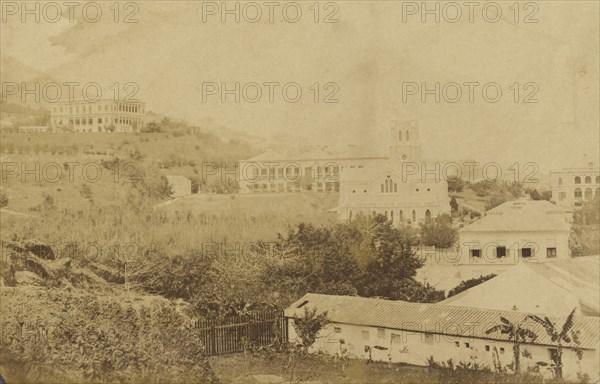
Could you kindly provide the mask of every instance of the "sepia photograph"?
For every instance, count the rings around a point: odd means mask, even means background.
[[[0,384],[600,384],[600,0],[416,0],[214,0],[0,0]]]

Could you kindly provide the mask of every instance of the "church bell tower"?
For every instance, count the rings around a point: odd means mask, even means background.
[[[419,138],[418,122],[414,119],[409,121],[393,121],[390,133],[391,134],[390,141],[390,159],[394,161],[421,162],[421,148]]]

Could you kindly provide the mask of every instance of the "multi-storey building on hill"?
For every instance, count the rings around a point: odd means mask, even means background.
[[[138,101],[116,101],[112,99],[105,99],[94,102],[90,102],[81,100],[59,102],[51,107],[51,112],[50,125],[53,132],[62,131],[85,132],[137,132],[144,125],[145,107],[145,103]]]

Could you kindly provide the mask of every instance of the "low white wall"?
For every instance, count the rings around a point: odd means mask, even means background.
[[[494,347],[498,352],[497,356],[503,368],[513,362],[513,343],[471,337],[463,337],[388,329],[381,329],[365,326],[331,323],[321,330],[315,343],[308,351],[313,352],[319,351],[331,355],[340,354],[343,348],[349,356],[361,359],[368,359],[370,354],[372,361],[378,361],[426,366],[430,357],[437,363],[446,363],[450,358],[455,365],[461,363],[476,363],[481,368],[487,367],[494,371]],[[563,349],[563,374],[566,379],[577,379],[577,372],[587,373],[595,383],[600,377],[598,347],[594,350],[585,350],[580,363],[573,350]],[[530,358],[521,357],[521,371],[525,372],[528,366],[534,367],[539,360],[550,364],[550,346],[527,344],[521,344],[521,351],[527,350],[531,354]],[[293,325],[293,319],[289,319],[289,341],[299,341]],[[475,335],[482,331],[470,325],[463,325],[473,327]],[[544,376],[551,377],[551,373],[545,370]],[[436,328],[432,324],[427,327]],[[340,332],[336,332],[336,327]]]

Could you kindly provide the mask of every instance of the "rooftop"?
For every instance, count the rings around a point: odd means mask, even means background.
[[[570,225],[567,220],[570,212],[547,201],[543,200],[536,201],[532,200],[518,200],[506,202],[486,212],[485,216],[471,224],[466,226],[459,230],[459,232],[502,231],[569,231]]]
[[[250,159],[246,160],[247,162],[258,161],[291,161],[296,160],[300,161],[309,160],[330,160],[353,159],[361,158],[368,159],[385,159],[386,157],[378,153],[354,146],[337,147],[321,146],[305,146],[294,149],[287,149],[283,148],[276,150],[269,150]]]
[[[495,309],[510,309],[514,306],[525,311],[533,311],[537,313],[560,314],[578,305],[582,314],[600,317],[600,256],[595,255],[563,260],[550,260],[544,263],[520,263],[499,274],[499,276],[462,292],[443,301],[442,304],[476,307],[485,307]]]
[[[336,323],[368,326],[417,332],[425,332],[448,335],[507,341],[509,336],[497,333],[485,335],[486,330],[499,323],[501,316],[514,323],[523,322],[528,314],[519,312],[494,310],[436,304],[417,303],[351,296],[343,296],[316,294],[308,293],[285,310],[285,316],[292,318],[302,315],[305,307],[311,309],[316,308],[318,313],[326,312],[329,320]],[[599,343],[600,317],[575,316],[573,330],[580,331],[580,344],[583,349],[597,349]],[[554,344],[543,328],[530,320],[522,324],[530,329],[534,330],[538,336],[534,343],[542,345],[550,345]],[[565,317],[550,317],[551,321],[560,326],[566,321],[566,313]]]

